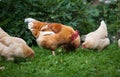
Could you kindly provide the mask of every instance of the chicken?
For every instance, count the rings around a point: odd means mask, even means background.
[[[33,57],[34,56],[34,52],[26,43],[23,39],[17,37],[13,37],[9,35],[1,28],[0,29],[0,55],[3,56],[8,60],[14,60],[14,57],[24,57],[22,58]]]
[[[73,45],[71,46],[76,49],[77,48],[80,46],[80,37],[78,31],[75,31],[72,27],[57,23],[53,23],[43,24],[45,25],[38,29],[38,27],[36,27],[35,23],[34,25],[35,21],[31,22],[30,20],[30,24],[28,21],[28,27],[31,27],[29,28],[32,33],[36,33],[39,34],[37,38],[34,34],[32,35],[36,37],[36,40],[39,46],[41,46],[45,48],[47,48],[51,50],[53,55],[55,55],[55,52],[54,52],[58,46],[64,45],[69,47],[69,46]],[[27,19],[24,20],[29,21],[28,17]],[[38,26],[40,26],[39,24]]]
[[[91,32],[87,34],[85,40],[82,44],[83,49],[84,48],[95,49],[101,50],[105,48],[106,46],[110,44],[110,41],[108,37],[108,34],[106,25],[104,21],[101,21],[101,23],[99,27],[96,31]]]

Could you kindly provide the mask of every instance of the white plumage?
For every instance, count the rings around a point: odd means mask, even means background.
[[[106,46],[110,44],[110,41],[108,37],[107,27],[104,21],[101,21],[101,23],[99,27],[96,31],[91,32],[86,35],[85,41],[82,45],[83,48],[96,49],[101,50],[106,47]]]

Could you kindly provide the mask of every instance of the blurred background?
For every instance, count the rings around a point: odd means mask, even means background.
[[[51,22],[61,23],[67,25],[71,26],[79,31],[80,35],[84,35],[91,31],[95,30],[99,27],[101,19],[102,21],[103,19],[106,23],[108,28],[109,36],[110,38],[117,37],[120,31],[120,1],[116,0],[0,0],[0,27],[2,27],[6,32],[12,36],[15,36],[23,38],[30,46],[37,45],[35,41],[35,39],[31,33],[27,28],[27,24],[24,23],[24,19],[28,17],[34,18],[40,21]]]

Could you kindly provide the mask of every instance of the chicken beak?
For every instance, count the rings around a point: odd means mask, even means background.
[[[82,48],[86,48],[86,46],[84,45],[82,45]]]
[[[34,52],[29,53],[26,57],[28,57],[30,58],[34,57]]]

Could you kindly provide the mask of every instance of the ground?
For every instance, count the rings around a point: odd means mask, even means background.
[[[35,54],[34,58],[24,59],[17,58],[14,62],[10,62],[6,61],[2,58],[0,56],[0,67],[3,69],[0,69],[0,77],[36,77],[120,77],[120,48],[116,45],[118,44],[112,44],[110,45],[102,51],[100,52],[96,50],[80,49],[82,48],[77,49],[76,52],[69,52],[69,53],[64,51],[60,52],[58,52],[60,48],[56,50],[56,56],[52,56],[49,50],[40,48],[41,47],[32,47],[36,54]]]

